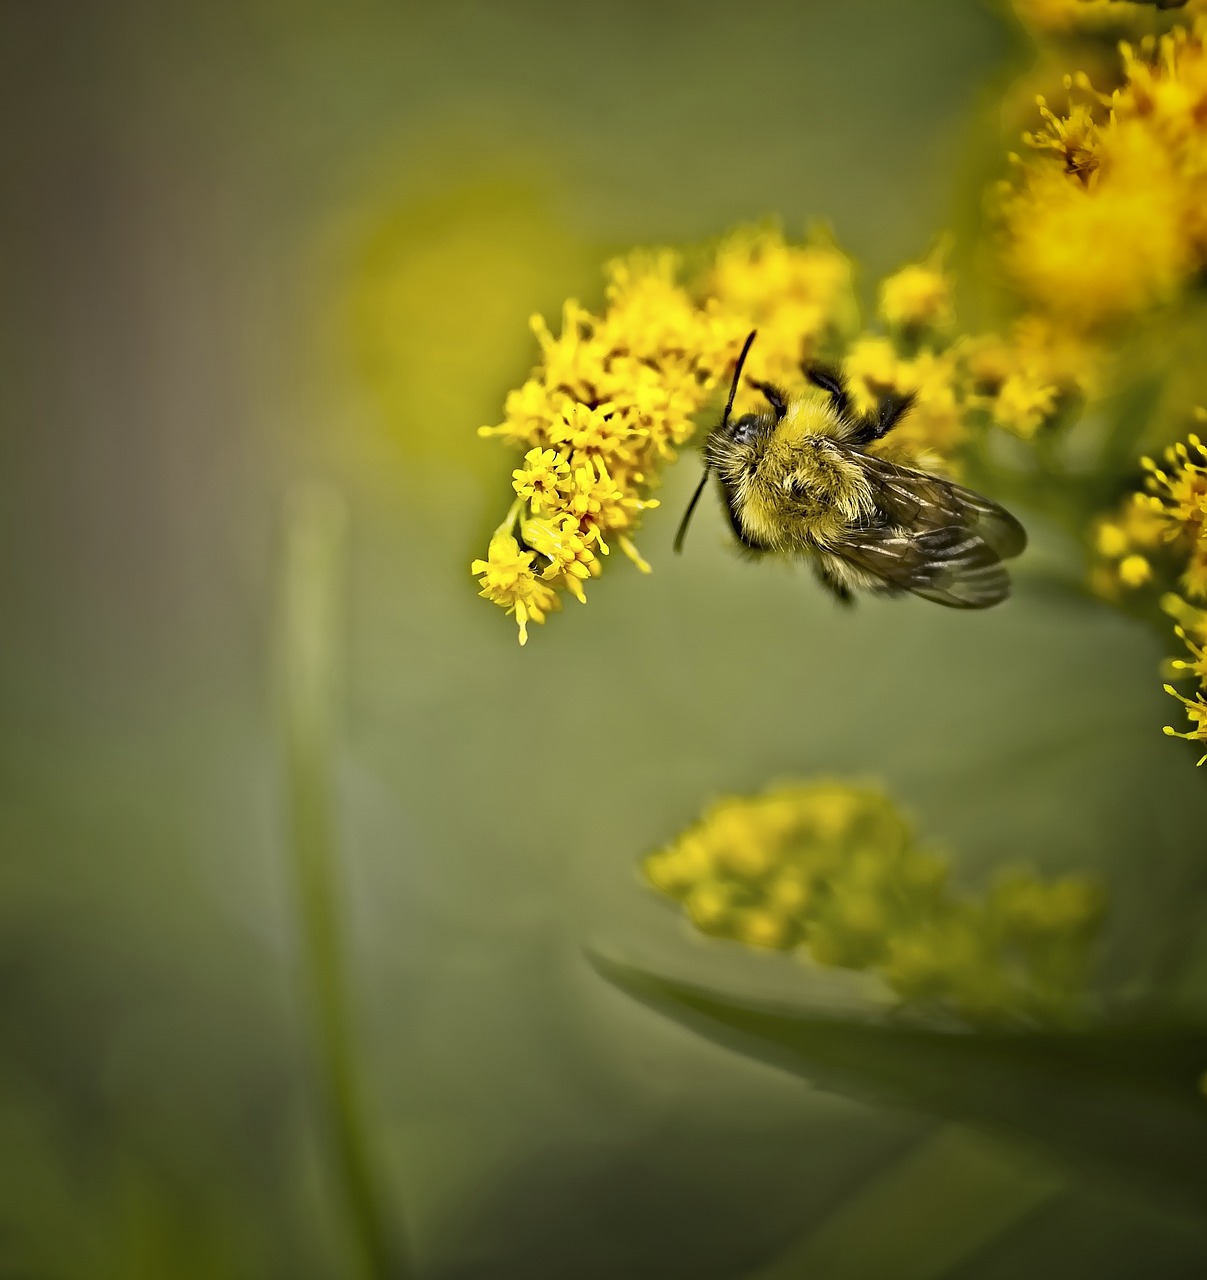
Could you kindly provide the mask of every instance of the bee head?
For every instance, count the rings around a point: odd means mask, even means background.
[[[766,415],[745,414],[722,424],[717,430],[735,445],[751,445],[766,432],[773,419]]]

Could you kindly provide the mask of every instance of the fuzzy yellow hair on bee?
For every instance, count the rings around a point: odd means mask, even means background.
[[[1003,561],[1021,554],[1027,542],[1023,526],[1000,505],[946,478],[895,464],[866,451],[899,423],[911,406],[913,397],[887,393],[869,415],[856,414],[840,372],[814,363],[802,368],[813,389],[792,399],[773,384],[748,380],[768,401],[769,412],[730,417],[743,366],[756,334],[750,333],[739,356],[724,414],[704,444],[705,471],[680,524],[674,547],[680,552],[690,519],[711,472],[716,474],[734,537],[753,556],[780,554],[808,560],[822,585],[842,603],[851,603],[858,589],[884,595],[908,592],[950,607],[976,610],[998,604],[1009,595],[1010,579]]]

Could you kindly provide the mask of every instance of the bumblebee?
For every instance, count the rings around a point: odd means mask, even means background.
[[[1026,530],[1006,509],[970,489],[933,474],[901,466],[867,452],[903,419],[914,397],[886,393],[871,414],[857,415],[841,373],[825,365],[807,364],[801,368],[815,391],[791,398],[771,383],[747,380],[767,400],[769,412],[730,417],[743,366],[756,333],[750,333],[740,353],[723,416],[706,440],[704,473],[679,526],[674,549],[679,553],[692,515],[711,472],[715,472],[734,537],[754,557],[776,554],[806,559],[822,585],[842,604],[850,604],[859,590],[889,596],[906,592],[960,610],[990,608],[1008,597],[1011,582],[1003,562],[1020,554],[1026,546]]]

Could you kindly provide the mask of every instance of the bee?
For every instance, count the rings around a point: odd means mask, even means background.
[[[690,520],[711,472],[715,471],[733,535],[750,556],[785,555],[807,559],[822,586],[842,604],[852,604],[857,591],[893,596],[905,592],[960,610],[988,608],[1008,598],[1011,582],[1003,561],[1018,556],[1026,546],[1026,532],[1016,518],[996,503],[953,481],[877,457],[867,450],[897,426],[913,404],[913,395],[884,394],[871,414],[857,414],[841,372],[826,365],[804,364],[801,371],[816,390],[794,398],[769,382],[747,381],[767,399],[768,412],[730,417],[743,366],[756,334],[752,331],[741,350],[722,420],[708,435],[704,450],[705,470],[680,523],[673,547],[680,553]]]

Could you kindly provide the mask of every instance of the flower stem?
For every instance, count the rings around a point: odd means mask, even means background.
[[[306,485],[290,493],[286,508],[283,619],[284,719],[291,851],[305,982],[317,1058],[319,1101],[332,1160],[359,1261],[358,1272],[369,1280],[404,1280],[412,1274],[400,1227],[387,1209],[378,1178],[352,1045],[352,1019],[348,998],[335,814],[330,765],[335,678],[338,661],[345,512],[339,496],[322,486]]]

